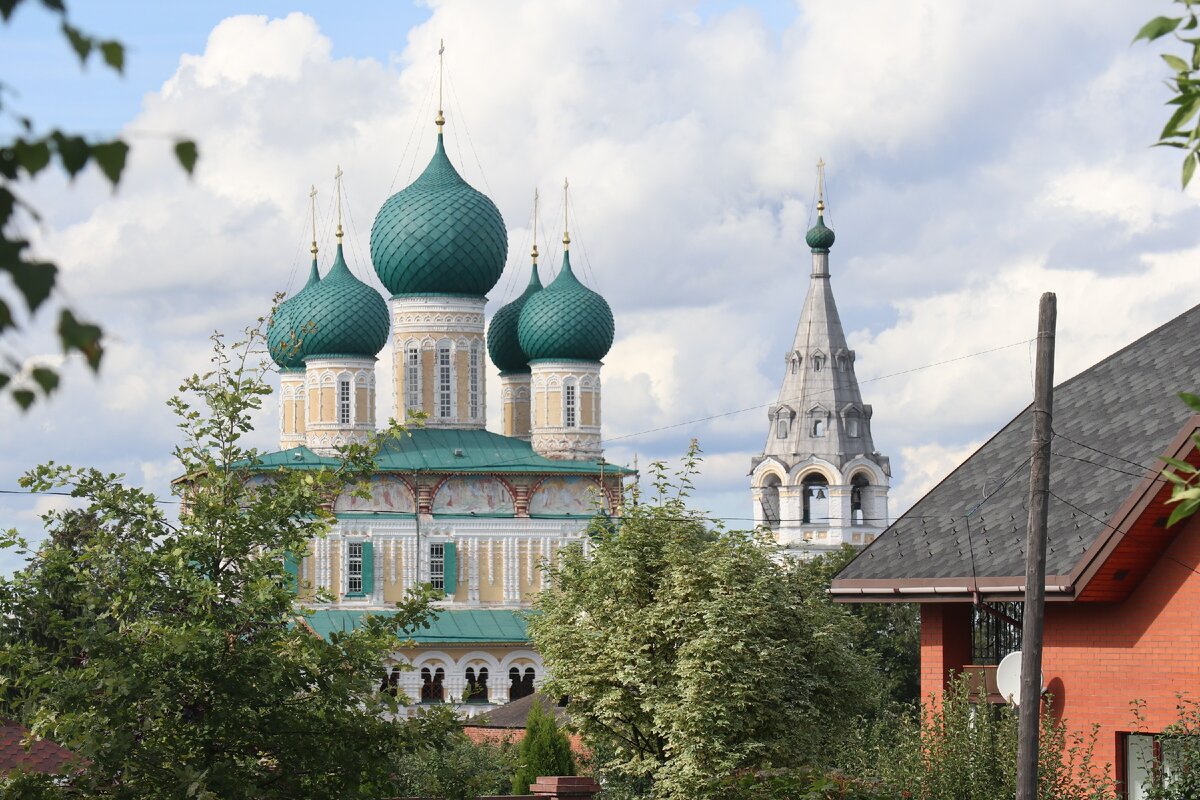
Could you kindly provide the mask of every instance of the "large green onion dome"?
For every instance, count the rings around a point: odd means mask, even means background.
[[[395,295],[418,294],[435,294],[482,297],[495,286],[502,274],[507,254],[507,232],[499,210],[489,198],[466,183],[448,159],[440,132],[435,154],[423,173],[409,186],[388,199],[377,214],[371,231],[370,248],[375,271],[386,288]]]
[[[609,305],[602,296],[584,286],[573,273],[567,250],[564,254],[562,270],[545,289],[532,295],[524,304],[518,325],[519,343],[530,362],[538,360],[571,360],[600,361],[611,348],[615,332],[614,319]]]
[[[351,273],[345,261],[342,246],[339,242],[333,265],[328,274],[293,307],[291,321],[300,335],[299,352],[302,358],[340,356],[373,358],[383,349],[388,337],[390,321],[386,303],[378,291],[362,282]]]
[[[828,253],[835,240],[835,234],[833,230],[825,225],[823,217],[824,205],[822,201],[818,206],[818,221],[806,234],[806,243],[810,246],[812,253]]]
[[[526,289],[520,296],[497,311],[491,321],[487,334],[487,346],[492,361],[503,375],[530,372],[528,361],[519,341],[518,326],[522,310],[529,298],[543,289],[539,277],[536,262],[532,266],[530,280]]]
[[[295,311],[301,306],[303,299],[320,281],[317,260],[314,254],[308,280],[298,293],[280,303],[270,321],[267,334],[268,350],[273,360],[281,369],[290,370],[304,369],[303,358],[299,353],[299,345],[301,337],[294,324]]]

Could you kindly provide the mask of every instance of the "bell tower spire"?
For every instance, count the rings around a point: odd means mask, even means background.
[[[768,433],[762,454],[752,460],[752,494],[756,524],[771,528],[792,554],[805,557],[846,544],[864,545],[886,528],[890,463],[874,449],[870,425],[872,407],[863,403],[854,367],[855,353],[849,349],[832,291],[828,258],[836,237],[825,221],[825,161],[817,161],[816,223],[805,236],[813,258],[809,286],[790,351],[786,352],[784,375],[778,399],[768,412]]]

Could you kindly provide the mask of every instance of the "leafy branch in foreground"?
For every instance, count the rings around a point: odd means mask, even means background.
[[[55,464],[39,466],[21,480],[34,490],[66,488],[85,508],[45,515],[49,536],[25,569],[0,582],[0,714],[25,724],[35,736],[53,739],[81,757],[74,770],[56,780],[13,776],[0,782],[3,797],[35,789],[44,797],[199,798],[376,798],[393,794],[396,758],[423,748],[421,727],[393,721],[399,699],[378,689],[380,672],[395,649],[430,613],[428,593],[410,595],[393,614],[369,616],[359,630],[322,639],[304,630],[285,556],[306,552],[313,537],[325,535],[333,498],[362,480],[372,467],[375,446],[348,447],[338,469],[262,471],[255,451],[241,444],[266,394],[261,333],[253,329],[245,341],[229,348],[216,336],[211,371],[188,379],[171,404],[179,416],[183,442],[175,449],[185,476],[175,485],[183,505],[176,521],[153,494],[125,485],[122,476]]]
[[[1134,42],[1144,40],[1151,42],[1169,36],[1185,46],[1183,56],[1166,52],[1160,56],[1175,75],[1166,81],[1174,96],[1167,103],[1175,108],[1159,136],[1158,145],[1185,150],[1181,173],[1182,187],[1186,188],[1194,175],[1200,159],[1200,121],[1196,118],[1200,111],[1200,34],[1200,19],[1197,15],[1200,0],[1173,0],[1183,11],[1179,16],[1159,16],[1146,23],[1134,38]],[[1185,36],[1184,32],[1198,32]]]
[[[21,328],[19,314],[31,318],[51,296],[58,283],[58,265],[35,257],[30,251],[30,242],[21,231],[23,219],[37,224],[41,218],[37,210],[19,196],[18,185],[34,178],[55,161],[73,179],[90,163],[95,165],[115,189],[126,167],[129,145],[120,138],[92,141],[80,135],[59,130],[38,134],[32,118],[13,111],[5,98],[12,88],[0,81],[0,112],[14,119],[22,134],[0,144],[0,273],[7,274],[17,297],[0,290],[0,334]],[[46,363],[26,366],[16,354],[0,352],[0,393],[7,392],[23,410],[31,406],[39,394],[49,396],[61,383],[57,371]],[[118,40],[97,38],[72,24],[63,0],[41,0],[40,6],[59,17],[62,34],[84,68],[95,53],[109,69],[123,75],[126,48]],[[70,308],[63,308],[59,311],[56,334],[64,354],[80,353],[93,371],[98,370],[103,356],[102,329],[92,322],[80,320]],[[192,140],[176,139],[173,150],[180,165],[190,176],[199,157],[196,145]],[[28,0],[0,0],[0,20],[8,24],[17,8]]]
[[[1163,477],[1172,483],[1172,497],[1166,502],[1176,504],[1168,519],[1168,527],[1195,514],[1200,507],[1200,469],[1182,460],[1165,456],[1159,456],[1169,467],[1162,472]],[[1200,396],[1185,392],[1178,395],[1195,413],[1200,413]],[[1196,445],[1200,448],[1200,434],[1192,437]]]

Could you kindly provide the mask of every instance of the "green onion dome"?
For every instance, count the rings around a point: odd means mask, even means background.
[[[543,289],[535,262],[531,269],[531,276],[527,288],[520,296],[497,311],[490,323],[487,334],[487,346],[492,361],[500,371],[501,375],[531,372],[527,360],[519,341],[518,326],[522,309],[530,297]]]
[[[824,224],[823,215],[819,213],[817,223],[807,233],[805,238],[813,253],[828,253],[835,240],[835,232]]]
[[[482,297],[496,285],[504,269],[507,252],[507,231],[499,210],[489,198],[466,183],[448,159],[440,132],[435,154],[423,173],[409,186],[389,198],[378,212],[372,228],[370,243],[371,256],[376,273],[386,288],[395,295],[416,294],[438,294]]]
[[[537,360],[571,360],[600,361],[611,348],[615,332],[614,319],[609,305],[602,296],[584,286],[572,273],[568,251],[564,253],[562,270],[546,288],[530,297],[522,309],[518,326],[519,342],[530,362]]]
[[[386,303],[378,291],[362,282],[351,273],[345,261],[342,246],[339,242],[333,265],[325,277],[294,308],[291,320],[300,336],[299,355],[303,358],[327,356],[375,357],[383,348],[388,338],[390,319]]]
[[[298,346],[302,337],[293,324],[295,312],[301,305],[303,300],[320,281],[317,260],[314,254],[308,280],[298,293],[280,303],[271,318],[267,333],[268,350],[273,360],[282,369],[289,370],[304,369]]]

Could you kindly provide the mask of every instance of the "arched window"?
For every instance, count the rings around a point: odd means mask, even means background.
[[[445,419],[452,418],[452,382],[451,347],[449,342],[438,344],[437,354],[438,408],[438,417]]]
[[[785,439],[788,437],[789,427],[789,422],[787,416],[780,416],[777,420],[777,438],[781,439]]]
[[[821,371],[823,363],[823,357],[820,355],[813,355],[812,358],[813,370],[817,372]]]
[[[421,670],[422,683],[421,698],[421,703],[439,703],[444,702],[444,669],[439,667],[432,671],[427,667]]]
[[[523,676],[519,668],[513,667],[509,669],[510,687],[510,692],[509,697],[510,701],[520,699],[534,693],[534,671],[532,667],[526,668]]]
[[[792,375],[798,373],[801,361],[800,356],[793,354],[790,359],[791,371]]]
[[[473,340],[470,345],[469,356],[469,418],[478,419],[480,415],[480,367],[481,355],[480,346],[478,340]]]
[[[847,436],[851,438],[858,438],[861,434],[861,421],[857,414],[852,414],[846,418],[846,426]]]
[[[829,488],[827,480],[819,474],[810,474],[802,480],[803,514],[803,524],[823,524],[827,522],[829,517]]]
[[[764,482],[761,494],[761,502],[764,524],[773,529],[777,527],[780,521],[780,498],[779,494],[780,480],[776,475],[768,475]]]
[[[344,377],[339,379],[338,384],[338,400],[337,404],[338,414],[337,418],[339,424],[345,425],[350,424],[352,418],[351,413],[351,382],[349,378]]]
[[[465,672],[467,683],[467,697],[466,702],[471,703],[488,703],[488,669],[485,667],[481,667],[476,675],[474,668],[468,667]]]
[[[572,428],[577,427],[577,387],[574,380],[568,379],[563,386],[563,421],[564,427]]]
[[[395,696],[398,694],[398,689],[401,670],[399,666],[393,666],[390,673],[385,673],[380,687],[380,691]]]
[[[825,432],[825,424],[823,420],[817,419],[812,422],[811,433],[812,437],[823,437]]]
[[[421,409],[421,354],[419,346],[415,343],[410,343],[406,348],[405,373],[405,401],[407,409],[415,411]]]
[[[866,513],[865,490],[869,485],[869,481],[861,472],[852,477],[851,488],[851,520],[853,525],[861,525],[866,524]]]

